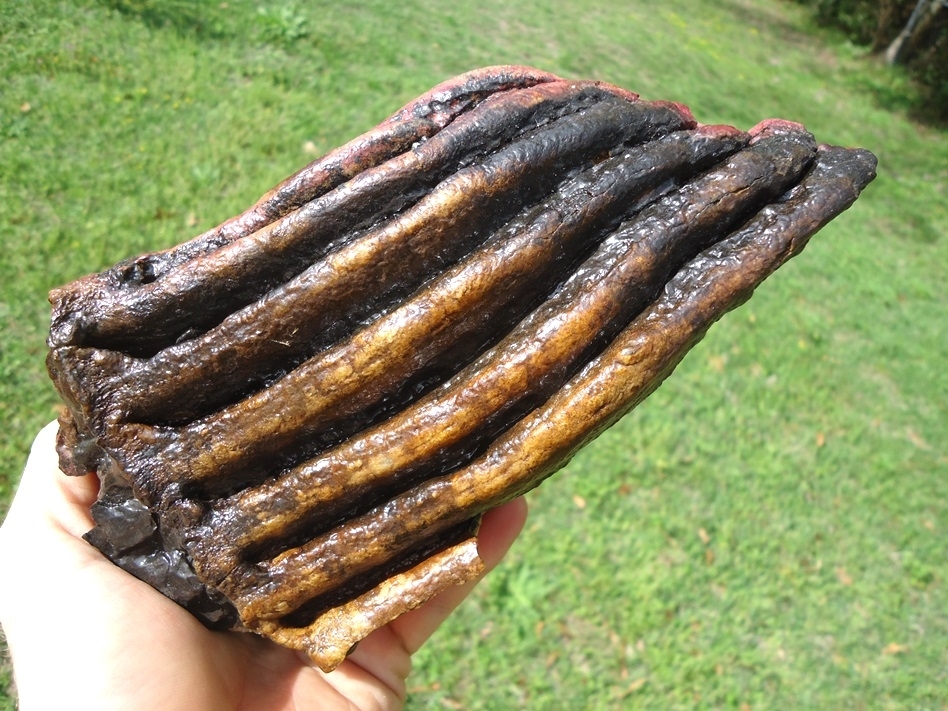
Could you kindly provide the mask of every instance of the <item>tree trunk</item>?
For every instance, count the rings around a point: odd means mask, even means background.
[[[928,26],[945,4],[945,0],[918,0],[914,9],[905,27],[888,47],[885,53],[886,64],[891,66],[904,61],[906,51],[913,43],[914,38]]]

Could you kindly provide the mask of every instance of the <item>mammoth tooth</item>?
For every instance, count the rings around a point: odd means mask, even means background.
[[[827,222],[851,205],[874,176],[875,158],[868,151],[819,145],[800,124],[770,119],[747,131],[699,124],[680,103],[640,101],[635,94],[601,82],[572,82],[525,67],[491,67],[444,82],[368,132],[288,178],[241,215],[176,248],[132,259],[54,291],[48,370],[68,406],[60,420],[60,465],[70,475],[95,470],[103,483],[87,539],[112,560],[177,601],[211,626],[252,631],[308,654],[326,671],[335,667],[361,638],[440,591],[481,573],[476,543],[479,515],[535,487],[656,388],[714,321],[741,302]]]

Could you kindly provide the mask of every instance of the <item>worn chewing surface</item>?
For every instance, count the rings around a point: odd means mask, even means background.
[[[827,222],[851,205],[875,174],[875,159],[868,151],[820,145],[800,124],[770,119],[749,130],[701,125],[681,103],[642,101],[633,93],[599,82],[573,82],[527,67],[490,67],[451,79],[420,97],[371,130],[289,177],[241,215],[173,249],[132,259],[53,291],[48,369],[68,408],[60,419],[59,458],[67,475],[95,471],[103,483],[87,539],[113,561],[183,605],[212,627],[253,631],[311,656],[322,669],[333,669],[359,639],[447,587],[472,579],[482,571],[475,543],[480,514],[533,488],[655,389],[716,320],[737,305]]]

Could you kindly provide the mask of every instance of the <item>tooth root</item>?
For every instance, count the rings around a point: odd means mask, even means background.
[[[214,626],[236,624],[306,653],[328,671],[360,638],[440,591],[481,573],[475,533],[480,514],[536,486],[657,387],[705,331],[851,203],[874,176],[875,159],[866,151],[819,146],[800,124],[768,119],[746,133],[730,127],[699,125],[681,104],[641,101],[632,93],[600,82],[570,82],[524,67],[493,67],[451,80],[420,97],[373,130],[290,177],[243,214],[177,248],[132,260],[54,291],[48,368],[69,409],[62,419],[60,453],[67,472],[95,468],[103,484],[91,543]]]

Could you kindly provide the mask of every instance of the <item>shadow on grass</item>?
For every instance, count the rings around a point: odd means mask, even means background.
[[[890,67],[885,65],[880,55],[870,53],[867,47],[856,47],[857,61],[868,67],[869,71],[851,74],[852,87],[871,96],[879,107],[887,111],[901,113],[917,123],[941,130],[948,129],[948,110],[945,106],[945,100],[948,96],[948,89],[927,87],[915,79],[902,67]],[[849,44],[838,31],[825,32],[826,28],[817,24],[817,20],[812,20],[813,32],[807,32],[785,17],[779,7],[769,6],[760,7],[747,0],[723,0],[722,5],[727,7],[749,27],[761,32],[767,32],[779,36],[781,41],[800,47],[809,47],[817,50],[823,45],[834,44],[834,38],[840,44]]]
[[[201,0],[100,0],[101,3],[127,17],[138,19],[150,27],[160,30],[168,29],[199,41],[216,40],[233,41],[250,39],[255,43],[272,45],[292,52],[298,43],[309,36],[308,16],[303,8],[294,2],[278,3],[257,6],[256,11],[250,13],[229,7],[227,3],[208,3]]]
[[[761,33],[775,35],[784,43],[791,44],[797,47],[804,47],[811,48],[820,43],[820,39],[800,29],[799,25],[786,17],[784,9],[779,6],[764,5],[760,6],[749,0],[723,0],[719,3],[719,7],[726,7],[737,18],[749,27]]]
[[[902,68],[885,66],[880,56],[867,54],[862,60],[871,67],[870,71],[862,72],[855,76],[852,85],[856,89],[872,96],[877,106],[885,111],[903,114],[915,123],[942,130],[948,129],[948,115],[935,90],[925,87],[905,74]]]
[[[102,4],[127,16],[138,18],[147,25],[159,29],[170,28],[182,34],[192,35],[199,38],[220,39],[232,34],[228,31],[219,7],[216,3],[207,3],[200,0],[100,0]]]

